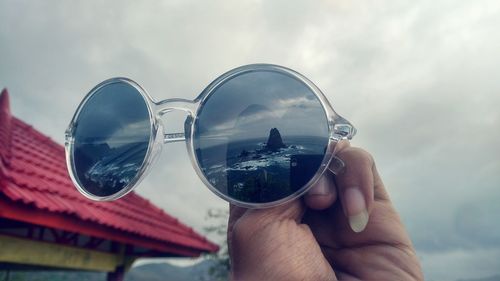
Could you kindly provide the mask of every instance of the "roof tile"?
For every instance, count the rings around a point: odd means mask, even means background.
[[[203,251],[215,251],[218,247],[148,201],[133,192],[118,201],[108,202],[96,202],[86,199],[75,189],[67,172],[63,147],[19,119],[10,116],[8,105],[8,97],[4,89],[0,98],[0,117],[2,121],[0,128],[0,155],[5,164],[9,160],[8,164],[0,171],[0,179],[3,179],[0,192],[13,201],[34,206],[39,209],[73,216],[77,219],[116,229],[151,239],[180,245]],[[9,119],[9,128],[5,127],[3,119]]]

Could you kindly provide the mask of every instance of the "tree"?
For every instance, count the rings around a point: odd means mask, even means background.
[[[216,253],[207,254],[205,257],[210,260],[214,261],[213,266],[212,264],[208,270],[209,279],[204,278],[201,280],[206,280],[223,281],[228,280],[228,276],[230,269],[230,262],[227,241],[226,237],[227,231],[227,224],[229,213],[227,209],[209,209],[206,216],[207,221],[211,222],[209,226],[204,227],[204,230],[209,234],[213,234],[217,236],[219,240],[220,250]]]

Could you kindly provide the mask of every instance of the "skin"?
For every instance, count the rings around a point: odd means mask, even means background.
[[[243,281],[264,280],[312,280],[316,281],[320,280],[423,280],[421,268],[412,243],[397,213],[392,204],[370,154],[359,148],[351,147],[347,141],[342,141],[337,146],[336,156],[345,163],[345,167],[335,178],[331,172],[326,172],[304,197],[287,204],[267,209],[247,209],[231,205],[228,227],[228,244],[232,268],[231,280]]]

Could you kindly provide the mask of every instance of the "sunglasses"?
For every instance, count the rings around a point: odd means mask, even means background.
[[[209,84],[194,101],[177,98],[155,102],[137,82],[124,78],[113,78],[96,85],[81,102],[66,132],[65,139],[67,166],[72,180],[78,190],[88,198],[101,201],[118,199],[133,190],[145,176],[165,143],[185,141],[195,170],[206,186],[217,195],[233,204],[249,208],[262,208],[274,206],[290,201],[304,194],[328,168],[335,174],[344,164],[334,156],[335,144],[344,139],[351,139],[357,131],[347,120],[336,114],[324,95],[314,84],[301,74],[282,66],[266,64],[254,64],[236,68],[225,73]],[[162,115],[177,110],[185,111],[187,115],[183,133],[165,133]]]

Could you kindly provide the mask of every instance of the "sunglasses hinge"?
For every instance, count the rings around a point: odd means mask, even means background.
[[[349,140],[353,138],[357,131],[356,128],[349,123],[344,119],[342,118],[347,123],[341,123],[333,124],[333,129],[330,135],[330,138],[334,140],[339,141],[345,139],[349,139]]]

